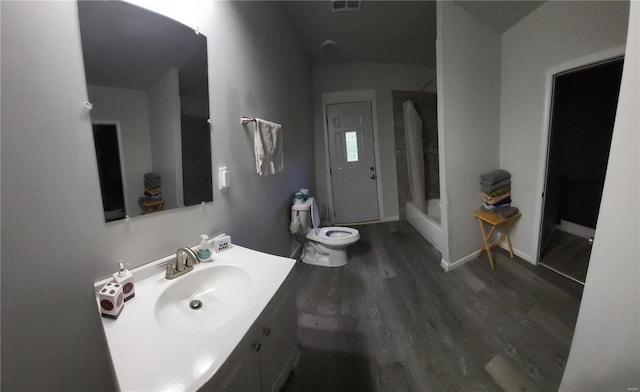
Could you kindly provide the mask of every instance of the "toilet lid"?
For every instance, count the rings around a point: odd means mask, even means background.
[[[312,227],[315,228],[319,228],[320,226],[320,222],[319,209],[315,198],[312,198],[311,208],[312,218]]]

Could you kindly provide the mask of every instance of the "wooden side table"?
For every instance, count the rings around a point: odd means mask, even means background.
[[[143,201],[139,200],[139,204],[143,208],[142,215],[146,214],[164,210],[164,201],[160,199],[158,200],[153,200]]]
[[[506,218],[484,211],[477,211],[473,214],[478,220],[483,239],[483,245],[479,251],[478,257],[479,259],[486,250],[492,271],[495,269],[491,249],[501,244],[506,239],[510,256],[513,259],[513,252],[509,234],[509,232],[514,222],[521,216],[520,212],[510,217]],[[499,226],[501,226],[501,234],[496,241],[492,242],[490,241],[494,233]],[[487,233],[485,226],[485,224],[491,226],[491,230]]]

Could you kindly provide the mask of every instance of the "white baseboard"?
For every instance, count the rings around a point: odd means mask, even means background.
[[[447,272],[464,264],[471,260],[477,258],[479,250],[477,250],[455,261],[451,262],[447,262],[442,258],[440,266]],[[532,264],[536,264],[534,258],[530,256],[530,255],[515,248],[512,248],[514,255],[519,257]],[[508,252],[507,244],[503,243],[499,245],[503,249]]]
[[[513,253],[520,258],[530,263],[535,265],[536,263],[534,257],[516,248],[512,247]],[[500,248],[501,248],[508,252],[508,248],[506,244],[504,242],[500,244]]]
[[[443,259],[441,261],[441,267],[447,272],[464,264],[471,260],[475,259],[477,257],[479,250],[475,250],[475,251],[457,260],[452,262],[448,262]]]
[[[561,220],[560,224],[555,226],[558,230],[588,239],[595,236],[595,229],[587,227],[571,222],[565,220]]]
[[[380,220],[380,222],[397,221],[400,219],[399,216],[389,216],[387,217],[382,217]]]

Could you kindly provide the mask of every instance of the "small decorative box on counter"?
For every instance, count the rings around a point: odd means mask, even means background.
[[[124,296],[122,286],[121,284],[114,282],[109,282],[104,285],[102,289],[98,292],[101,316],[109,318],[117,319],[119,316],[124,306]]]

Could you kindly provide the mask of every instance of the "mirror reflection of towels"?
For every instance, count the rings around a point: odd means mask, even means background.
[[[261,175],[271,175],[282,171],[283,167],[283,142],[282,125],[257,118],[255,119],[254,142],[254,147],[257,173]]]

